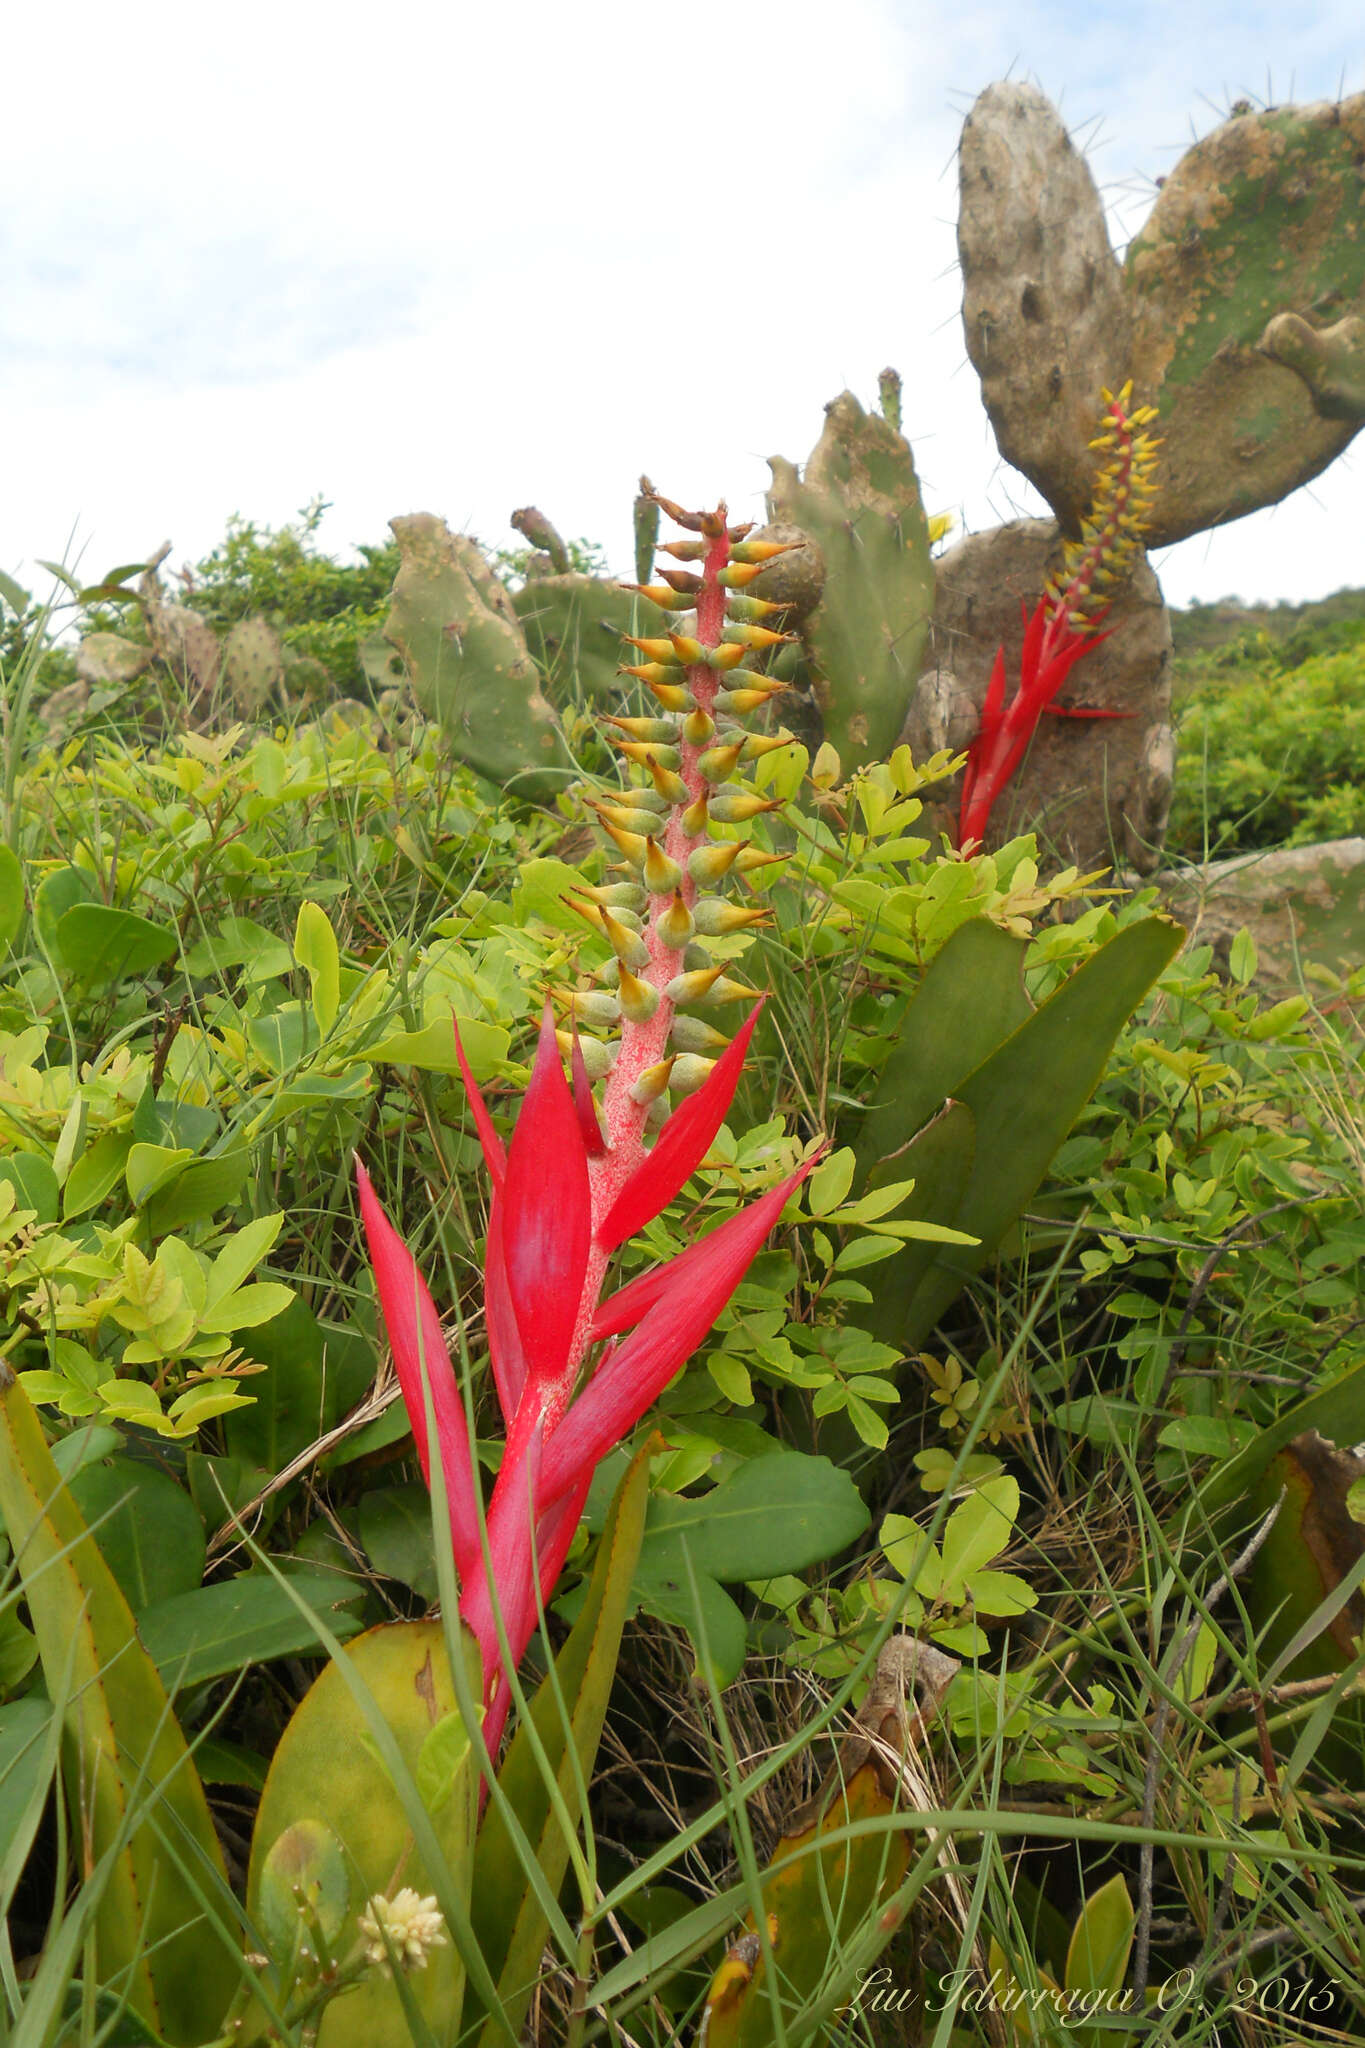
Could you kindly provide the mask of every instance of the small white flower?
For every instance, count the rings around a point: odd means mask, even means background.
[[[357,1925],[365,1941],[367,1960],[389,1977],[391,1952],[405,1968],[425,1969],[429,1950],[446,1945],[445,1925],[434,1894],[423,1897],[410,1887],[402,1887],[391,1900],[382,1895],[372,1895]]]

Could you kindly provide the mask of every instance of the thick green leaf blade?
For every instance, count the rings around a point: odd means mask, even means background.
[[[1039,1185],[1050,1162],[1100,1078],[1120,1029],[1184,940],[1180,926],[1154,916],[1120,930],[979,1066],[955,1084],[952,1092],[974,1115],[976,1142],[972,1170],[953,1224],[979,1239],[977,1246],[939,1246],[908,1300],[895,1286],[896,1263],[890,1264],[868,1321],[876,1334],[910,1352],[920,1345],[970,1278],[986,1264]]]
[[[84,1464],[68,1481],[69,1490],[134,1614],[200,1586],[206,1547],[203,1525],[188,1494],[170,1475],[145,1462],[116,1455],[105,1460]]]
[[[590,1778],[608,1702],[643,1532],[648,1495],[648,1446],[635,1457],[614,1497],[582,1612],[555,1661],[554,1671],[531,1702],[530,1715],[568,1811],[578,1824],[578,1784]],[[502,2008],[515,2029],[521,2025],[537,1978],[548,1923],[523,1873],[505,1820],[496,1804],[489,1804],[476,1848],[470,1915],[480,1948],[498,1985]],[[499,1773],[499,1783],[536,1854],[552,1893],[559,1891],[570,1853],[551,1801],[551,1793],[525,1727],[519,1727]],[[481,2048],[491,2048],[506,2036],[490,2019],[481,2038]]]
[[[482,1020],[459,1017],[455,1019],[436,1019],[419,1030],[390,1033],[359,1055],[368,1063],[410,1064],[425,1071],[454,1074],[459,1071],[455,1045],[454,1022],[458,1022],[461,1040],[475,1080],[485,1080],[506,1057],[511,1037],[505,1028]]]
[[[315,1630],[275,1578],[248,1573],[159,1602],[139,1615],[138,1629],[145,1648],[166,1681],[180,1689],[214,1678],[235,1674],[248,1665],[290,1655],[317,1654],[322,1646]],[[356,1592],[331,1572],[301,1571],[291,1576],[291,1585],[339,1639],[354,1636],[360,1624],[348,1610]]]
[[[640,1554],[640,1568],[655,1572],[665,1568],[686,1577],[686,1557],[694,1570],[726,1582],[751,1582],[799,1571],[836,1553],[860,1536],[868,1525],[868,1511],[850,1475],[824,1458],[782,1450],[747,1462],[709,1493],[695,1498],[663,1496],[652,1502]]]
[[[913,1179],[915,1188],[895,1213],[898,1221],[932,1222],[957,1227],[974,1164],[976,1145],[975,1119],[969,1107],[961,1101],[950,1100],[917,1132],[892,1163],[879,1161],[869,1172],[870,1185],[890,1178]],[[901,1301],[909,1301],[941,1251],[933,1241],[908,1239],[899,1255],[885,1267],[887,1275]]]
[[[46,1698],[29,1695],[0,1706],[0,1864],[7,1863],[32,1804],[36,1777],[35,1765],[41,1755],[54,1710]],[[20,1860],[25,1859],[40,1816],[32,1814],[29,1841],[23,1848]],[[9,1898],[5,1885],[0,1882],[0,1912],[8,1912]]]
[[[335,1951],[344,1954],[357,1938],[357,1918],[376,1892],[392,1897],[402,1884],[428,1895],[444,1887],[416,1841],[404,1805],[350,1681],[359,1683],[387,1727],[400,1759],[421,1795],[446,1872],[463,1904],[469,1887],[477,1782],[462,1724],[441,1621],[390,1623],[369,1631],[322,1672],[292,1717],[273,1758],[258,1812],[248,1879],[248,1905],[257,1926],[271,1920],[271,1876],[282,1834],[303,1822],[314,1833],[321,1822],[341,1847],[348,1875]],[[374,1973],[329,2009],[318,2032],[318,2048],[406,2048],[427,2036],[408,2031],[403,1993],[409,1991],[426,2026],[444,2047],[457,2039],[464,1967],[452,1941],[431,1951],[426,1967],[399,1986]],[[479,1684],[478,1648],[466,1633],[467,1678],[477,1694]]]
[[[1349,1446],[1365,1441],[1365,1359],[1338,1379],[1289,1408],[1234,1457],[1213,1469],[1199,1488],[1201,1503],[1211,1517],[1252,1496],[1275,1458],[1298,1436],[1314,1430],[1336,1446]]]
[[[130,2006],[173,2043],[195,2044],[212,2035],[232,1993],[237,1973],[222,1944],[199,1922],[191,1888],[175,1876],[176,1857],[198,1859],[198,1876],[227,1882],[205,1796],[157,1672],[137,1638],[129,1606],[59,1476],[35,1414],[9,1368],[0,1363],[0,1509],[12,1538],[48,1684],[57,1685],[71,1672],[65,1737],[74,1831],[97,1860],[109,1849],[114,1860],[94,1917],[100,1976],[123,1974]],[[112,1853],[131,1812],[134,1819],[125,1842]]]
[[[958,1096],[962,1082],[1034,1014],[1022,984],[1027,943],[980,917],[958,927],[930,963],[905,1011],[897,1042],[879,1076],[876,1094],[857,1138],[857,1186],[908,1177],[912,1169],[897,1155],[947,1099]]]

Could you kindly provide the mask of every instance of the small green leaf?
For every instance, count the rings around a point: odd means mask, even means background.
[[[336,937],[326,913],[315,902],[305,901],[299,910],[294,939],[294,953],[297,961],[308,973],[313,1011],[321,1034],[325,1037],[335,1021],[340,1004],[340,961]]]
[[[177,934],[133,912],[98,903],[78,903],[63,913],[56,925],[56,952],[72,977],[86,986],[106,985],[123,979],[143,977],[173,957],[180,947]]]
[[[441,1718],[423,1742],[416,1770],[416,1783],[424,1805],[431,1814],[437,1815],[451,1798],[459,1778],[469,1770],[471,1756],[470,1733],[457,1710]]]
[[[79,595],[82,586],[79,581],[64,565],[42,558],[35,558],[37,565],[45,570],[55,578],[74,595]]]
[[[0,572],[0,596],[17,618],[23,618],[27,613],[32,601],[30,593],[26,592],[11,576],[4,572]]]
[[[97,902],[97,890],[91,877],[82,869],[70,864],[47,876],[37,887],[34,898],[34,925],[40,946],[58,969],[64,965],[57,935],[60,921],[73,906]]]
[[[425,1487],[415,1482],[397,1486],[367,1488],[358,1505],[356,1529],[374,1568],[384,1576],[407,1586],[429,1605],[439,1597],[432,1539],[430,1498]]]
[[[1073,1930],[1065,1964],[1065,1989],[1116,1994],[1124,1984],[1135,1924],[1131,1900],[1123,1876],[1119,1873],[1087,1898]]]
[[[954,1586],[971,1581],[976,1572],[990,1563],[1009,1543],[1018,1513],[1020,1495],[1017,1481],[1007,1474],[984,1481],[967,1499],[954,1508],[943,1531],[942,1548],[945,1575]]]
[[[749,1372],[740,1359],[727,1352],[709,1353],[707,1360],[707,1370],[724,1396],[737,1406],[746,1407],[753,1404],[754,1398]]]
[[[228,1333],[270,1322],[287,1310],[294,1298],[293,1289],[279,1283],[263,1282],[241,1287],[214,1305],[205,1307],[199,1317],[200,1333]]]
[[[1234,980],[1244,986],[1254,978],[1258,964],[1258,954],[1254,940],[1246,927],[1241,927],[1232,942],[1229,953],[1229,969]]]
[[[350,1905],[350,1884],[343,1845],[324,1821],[303,1817],[282,1831],[266,1853],[260,1868],[258,1908],[265,1931],[280,1955],[290,1955],[301,1935],[306,1939],[314,1916],[329,1944],[340,1936]]]
[[[146,1202],[148,1222],[154,1236],[161,1236],[207,1218],[236,1202],[251,1170],[251,1154],[245,1146],[209,1157],[193,1160],[156,1188]]]
[[[851,1147],[843,1147],[829,1156],[812,1174],[808,1183],[808,1206],[810,1215],[824,1217],[837,1208],[847,1194],[852,1182],[856,1155]]]
[[[235,1233],[216,1256],[209,1271],[205,1301],[207,1307],[215,1307],[245,1282],[249,1275],[273,1247],[284,1224],[284,1214],[277,1212],[254,1219]]]
[[[899,1239],[882,1235],[866,1235],[853,1240],[842,1248],[834,1261],[834,1270],[842,1272],[854,1271],[883,1261],[895,1255],[901,1248]]]
[[[293,963],[289,947],[278,937],[250,918],[234,916],[224,919],[214,932],[199,939],[185,955],[185,972],[196,978],[220,977],[236,967],[243,968],[245,982],[256,983],[288,974]]]
[[[47,1158],[27,1152],[16,1152],[0,1158],[0,1182],[9,1182],[15,1187],[17,1206],[35,1212],[36,1221],[41,1224],[56,1222],[60,1200],[60,1191],[56,1175]]]
[[[409,1064],[425,1071],[455,1074],[458,1070],[452,1021],[438,1019],[418,1031],[393,1033],[366,1049],[360,1056],[370,1064]],[[459,1016],[460,1037],[476,1081],[486,1079],[506,1057],[511,1034],[501,1026]]]
[[[125,1165],[125,1177],[130,1198],[136,1208],[143,1208],[151,1197],[170,1184],[193,1158],[194,1154],[189,1148],[140,1143],[131,1145]]]

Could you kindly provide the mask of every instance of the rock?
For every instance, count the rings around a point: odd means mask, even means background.
[[[1213,945],[1215,960],[1225,971],[1232,942],[1242,927],[1249,931],[1258,953],[1257,985],[1278,993],[1299,987],[1303,963],[1317,962],[1341,974],[1365,963],[1365,837],[1354,837],[1305,846],[1257,852],[1157,877],[1166,905],[1200,943]]]

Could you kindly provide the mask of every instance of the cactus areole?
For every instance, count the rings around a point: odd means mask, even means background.
[[[574,906],[613,948],[596,992],[560,991],[570,1030],[558,1035],[547,999],[532,1073],[509,1145],[504,1148],[456,1034],[456,1052],[492,1187],[484,1271],[487,1351],[508,1440],[484,1517],[462,1394],[430,1293],[358,1161],[360,1205],[383,1318],[424,1474],[431,1476],[426,1407],[429,1388],[460,1586],[460,1610],[481,1646],[488,1750],[495,1755],[511,1699],[510,1679],[560,1574],[598,1462],[623,1440],[708,1333],[793,1193],[822,1156],[818,1147],[796,1171],[677,1256],[601,1299],[613,1252],[667,1206],[702,1162],[729,1109],[758,1013],[755,1007],[731,1044],[689,1009],[756,996],[707,959],[704,940],[763,921],[763,908],[709,893],[727,873],[740,877],[774,858],[736,840],[711,840],[709,822],[739,823],[772,806],[734,777],[741,764],[789,737],[749,734],[734,721],[781,686],[742,667],[747,652],[782,640],[754,618],[771,607],[736,596],[781,545],[749,541],[724,513],[688,513],[641,487],[690,537],[665,550],[693,567],[641,592],[668,612],[695,611],[691,632],[632,642],[643,659],[627,669],[659,702],[660,716],[610,721],[631,783],[589,804],[622,859],[623,880],[580,891]],[[615,1042],[578,1035],[578,1014],[615,1028]],[[651,1145],[645,1141],[667,1094],[676,1102]]]

